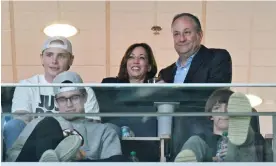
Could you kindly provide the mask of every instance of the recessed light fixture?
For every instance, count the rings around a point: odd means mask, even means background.
[[[78,31],[74,26],[67,24],[53,24],[51,25],[50,25],[44,28],[44,33],[48,36],[52,37],[53,36],[57,36],[70,37],[76,35]]]
[[[152,34],[156,35],[159,35],[161,30],[162,30],[162,27],[161,27],[157,25],[154,26],[150,29],[155,32]]]
[[[259,97],[255,95],[251,94],[248,94],[246,95],[249,100],[252,107],[255,107],[261,104],[262,103],[262,99]]]

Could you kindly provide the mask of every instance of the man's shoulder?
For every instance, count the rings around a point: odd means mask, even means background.
[[[38,84],[39,82],[40,77],[43,77],[43,75],[33,75],[33,76],[26,79],[21,80],[20,79],[19,84],[27,85],[26,84],[28,85],[29,84]],[[15,86],[15,90],[14,94],[15,96],[17,95],[21,96],[23,95],[28,95],[26,94],[28,93],[24,94],[24,92],[32,90],[30,91],[37,91],[37,88],[35,87],[23,87],[17,86],[16,88]],[[19,100],[21,100],[20,98]]]
[[[84,122],[86,123],[81,123],[84,125],[86,132],[86,133],[90,140],[95,140],[93,139],[100,140],[99,138],[101,138],[111,135],[116,134],[116,131],[107,125],[102,123],[97,123],[89,121]]]
[[[198,53],[195,58],[198,61],[200,58],[202,62],[204,62],[205,65],[210,66],[217,66],[217,64],[220,64],[223,60],[223,62],[227,62],[227,63],[232,61],[231,58],[230,54],[226,49],[220,48],[208,48],[203,45],[202,45]]]
[[[89,131],[97,132],[98,133],[112,132],[114,131],[115,133],[115,130],[113,128],[106,124],[102,123],[93,122],[91,121],[87,121],[86,126],[86,127],[88,130]]]
[[[229,54],[228,50],[221,48],[209,48],[203,47],[209,52],[208,56],[213,56],[213,58],[229,57],[230,57],[230,52]]]
[[[104,130],[109,127],[103,123],[100,123],[92,121],[85,119],[87,121],[86,125],[87,123],[87,127],[93,128],[97,129]]]
[[[42,75],[36,74],[38,75],[34,75],[26,79],[20,80],[19,83],[26,84],[32,84],[39,83],[40,78],[44,75]]]
[[[175,62],[170,65],[160,70],[161,71],[163,71],[166,70],[164,71],[171,70],[175,67],[176,67],[176,63]]]

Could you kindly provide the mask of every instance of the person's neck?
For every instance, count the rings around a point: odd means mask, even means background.
[[[43,75],[45,76],[45,80],[49,83],[52,83],[55,77],[52,76],[48,74]]]
[[[133,83],[144,83],[145,78],[133,78],[128,80],[130,81],[128,82]]]
[[[213,134],[219,135],[223,135],[223,132],[225,132],[225,130],[218,129],[218,128],[214,126],[213,129]],[[226,131],[227,131],[227,130],[226,129]]]
[[[180,55],[179,60],[179,62],[181,66],[185,66],[186,63],[188,59],[191,55],[190,56],[185,54],[181,54],[183,55]]]
[[[199,45],[194,51],[183,54],[179,54],[179,61],[181,66],[185,66],[186,63],[189,58],[194,55],[199,51],[200,47]]]

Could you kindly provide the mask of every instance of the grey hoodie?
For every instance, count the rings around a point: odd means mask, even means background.
[[[84,140],[84,145],[80,149],[84,151],[86,155],[86,159],[96,160],[108,158],[115,155],[120,155],[122,154],[120,141],[116,131],[109,126],[105,124],[98,123],[92,122],[87,119],[77,119],[72,121],[68,121],[61,117],[56,117],[56,118],[60,124],[62,129],[74,128],[76,130],[83,136]],[[10,150],[8,150],[7,155],[6,161],[16,161],[16,159],[20,153],[25,143],[35,127],[43,118],[37,118],[28,123],[15,142]]]

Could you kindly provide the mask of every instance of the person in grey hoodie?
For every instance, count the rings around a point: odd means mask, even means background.
[[[65,115],[55,117],[37,118],[28,123],[12,147],[7,153],[7,157],[6,161],[49,161],[53,162],[64,161],[90,161],[105,160],[113,157],[122,155],[120,140],[116,132],[110,125],[93,122],[86,118]],[[85,87],[54,87],[55,101],[60,113],[85,113],[84,107],[87,97],[87,93]],[[57,75],[52,83],[83,83],[81,78],[77,73],[66,71]]]

